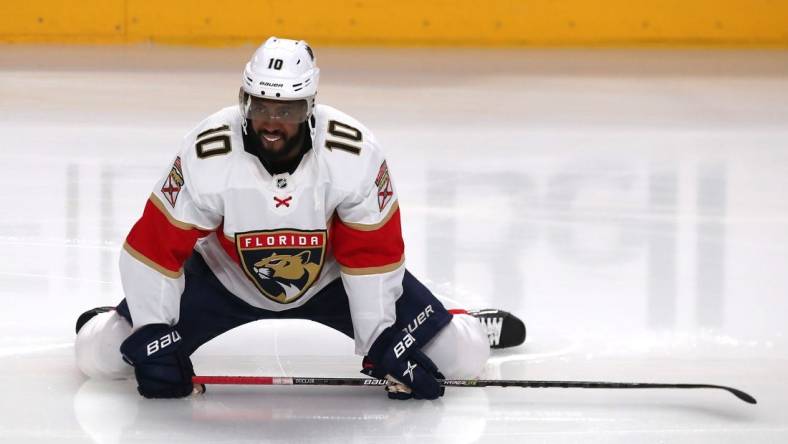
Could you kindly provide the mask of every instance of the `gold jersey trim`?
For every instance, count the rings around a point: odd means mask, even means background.
[[[147,266],[152,269],[169,278],[176,279],[182,276],[183,272],[182,267],[178,272],[174,272],[163,267],[155,262],[136,250],[127,243],[127,242],[123,244],[123,249],[129,253],[133,257]]]
[[[161,200],[157,197],[155,193],[152,193],[149,199],[153,204],[160,212],[164,214],[170,224],[180,229],[185,230],[190,230],[195,229],[203,231],[215,231],[218,226],[214,228],[206,228],[180,221],[174,218],[168,211]]]
[[[398,201],[395,201],[390,207],[389,211],[386,215],[379,223],[373,224],[366,224],[354,223],[346,222],[339,218],[340,222],[350,228],[360,231],[373,231],[377,230],[386,224],[393,216],[398,208],[399,208]]]
[[[405,259],[404,254],[398,262],[387,265],[375,267],[359,268],[353,268],[342,266],[340,265],[341,272],[346,274],[355,276],[368,275],[380,274],[394,271],[403,266]]]

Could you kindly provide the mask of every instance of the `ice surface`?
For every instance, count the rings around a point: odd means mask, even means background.
[[[451,389],[437,402],[393,402],[377,388],[211,387],[206,395],[189,400],[151,401],[138,397],[132,381],[88,381],[77,372],[72,357],[75,319],[86,308],[117,303],[122,296],[116,264],[119,249],[159,175],[166,171],[182,136],[203,117],[235,101],[242,65],[254,49],[118,48],[60,48],[0,46],[0,344],[0,442],[443,442],[788,443],[788,344],[785,337],[788,296],[788,51],[374,50],[316,49],[322,72],[319,100],[356,116],[376,133],[388,155],[390,168],[400,193],[409,268],[435,291],[477,308],[492,306],[514,311],[527,321],[529,337],[524,346],[492,356],[486,378],[692,382],[733,385],[758,397],[759,405],[746,405],[723,391],[515,389]],[[358,376],[351,340],[316,324],[289,321],[246,325],[204,346],[193,358],[199,374]]]

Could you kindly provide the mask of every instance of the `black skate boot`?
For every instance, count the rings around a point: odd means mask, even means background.
[[[494,349],[498,349],[519,346],[525,341],[526,335],[526,329],[524,323],[518,318],[512,314],[502,310],[490,309],[468,311],[468,314],[478,319],[485,327],[487,331],[490,347]]]
[[[97,307],[89,310],[81,314],[78,318],[76,324],[76,333],[78,334],[83,325],[95,316],[100,313],[102,313],[115,310],[115,307],[106,306],[102,307]]]

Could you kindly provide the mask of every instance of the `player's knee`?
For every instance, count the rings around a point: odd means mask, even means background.
[[[121,344],[131,332],[131,325],[123,318],[114,311],[98,314],[85,323],[79,331],[75,343],[75,353],[76,363],[81,372],[90,378],[119,379],[130,377],[133,373],[132,367],[123,361],[119,349]]]
[[[480,376],[484,369],[490,353],[489,343],[485,329],[476,319],[468,315],[455,315],[451,323],[438,333],[434,339],[422,349],[435,363],[443,374],[449,379],[476,378]]]

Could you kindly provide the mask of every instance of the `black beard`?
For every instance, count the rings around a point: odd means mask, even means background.
[[[272,163],[280,163],[288,160],[294,157],[301,147],[303,139],[303,128],[299,126],[299,131],[290,138],[285,140],[284,146],[281,150],[274,152],[270,152],[264,149],[263,135],[258,133],[258,138],[261,144],[260,148],[261,148],[260,154]],[[283,136],[285,134],[278,133]]]
[[[303,154],[304,142],[307,129],[306,123],[301,124],[297,133],[286,141],[282,149],[276,152],[270,152],[264,148],[262,140],[262,134],[256,132],[253,128],[251,122],[247,120],[247,130],[252,137],[245,138],[246,142],[253,141],[254,147],[257,154],[264,166],[270,173],[275,174],[294,171],[300,161]]]

